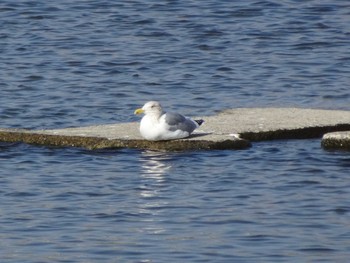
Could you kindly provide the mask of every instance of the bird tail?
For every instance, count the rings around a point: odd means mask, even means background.
[[[198,125],[199,126],[205,121],[202,119],[199,120],[194,120]]]

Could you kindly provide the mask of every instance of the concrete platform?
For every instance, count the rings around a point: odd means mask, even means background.
[[[144,140],[140,136],[138,128],[139,124],[135,122],[131,123],[111,124],[85,127],[45,130],[5,129],[0,129],[0,142],[22,142],[41,145],[65,147],[82,147],[90,149],[113,148],[130,148],[177,151],[182,150],[223,149],[243,149],[251,146],[250,141],[257,141],[281,139],[296,139],[317,138],[329,132],[350,130],[350,111],[317,110],[311,109],[285,108],[243,108],[226,110],[214,116],[199,117],[206,121],[190,138],[170,141],[152,142]]]
[[[349,151],[350,149],[350,131],[345,131],[343,132],[338,132],[328,133],[324,135],[322,139],[322,143],[321,143],[323,148],[331,150],[345,150]]]

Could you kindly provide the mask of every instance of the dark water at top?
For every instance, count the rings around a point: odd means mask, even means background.
[[[159,99],[166,107],[191,116],[213,114],[226,108],[243,107],[296,107],[350,110],[350,1],[110,1],[6,1],[0,3],[0,127],[55,128],[138,120],[131,113],[149,99]],[[256,143],[252,149],[241,151],[227,151],[168,153],[126,150],[92,151],[38,147],[19,144],[0,144],[0,262],[347,262],[350,257],[350,206],[349,153],[322,151],[319,140]]]
[[[0,8],[1,25],[0,38],[1,48],[0,81],[1,92],[0,97],[2,126],[51,127],[73,126],[129,120],[133,109],[149,99],[157,99],[167,106],[177,108],[181,107],[185,113],[195,115],[213,114],[217,110],[235,107],[276,106],[320,107],[324,108],[349,109],[350,57],[349,1],[141,1],[3,1]]]

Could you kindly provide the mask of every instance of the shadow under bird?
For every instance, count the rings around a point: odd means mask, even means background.
[[[141,108],[135,110],[134,114],[144,114],[140,124],[140,132],[143,138],[153,141],[170,140],[185,138],[191,135],[193,131],[201,125],[205,121],[201,119],[199,120],[193,120],[178,113],[165,112],[162,108],[161,104],[156,101],[149,101]]]

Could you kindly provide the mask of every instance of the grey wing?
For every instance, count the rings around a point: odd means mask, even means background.
[[[177,113],[166,113],[165,118],[166,123],[170,126],[169,130],[172,131],[179,130],[186,131],[190,133],[192,133],[195,128],[197,128],[197,126],[195,122],[189,119],[188,119],[182,115]]]

